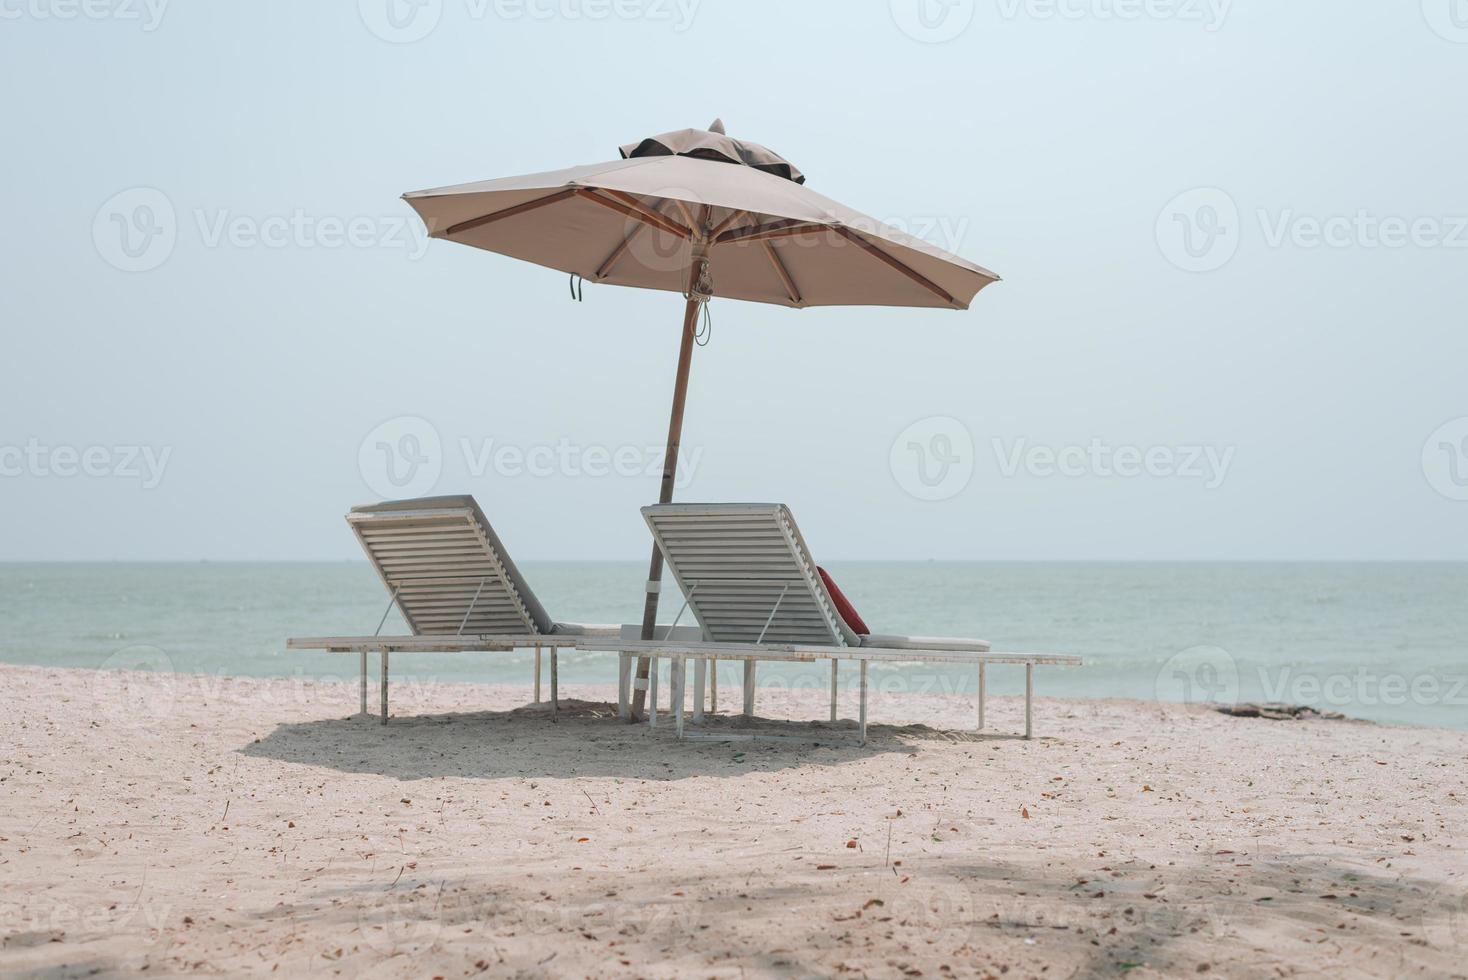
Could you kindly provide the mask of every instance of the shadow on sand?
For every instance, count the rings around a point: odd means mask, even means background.
[[[530,705],[508,711],[449,713],[395,717],[385,727],[374,717],[355,716],[285,724],[240,750],[248,756],[408,780],[448,776],[473,778],[602,776],[664,780],[755,771],[774,771],[806,764],[844,764],[887,753],[912,753],[922,741],[998,741],[1012,736],[948,732],[923,726],[869,726],[867,744],[858,743],[855,723],[794,722],[714,716],[696,730],[705,737],[676,740],[670,717],[661,716],[658,729],[620,723],[613,704],[563,699],[559,712],[552,713],[547,705]],[[750,732],[778,739],[747,741]]]
[[[1429,882],[1339,866],[1308,855],[1280,855],[1250,866],[1243,882],[1233,864],[1197,857],[1164,868],[1120,861],[1098,881],[1045,869],[1045,863],[935,860],[921,857],[904,863],[900,877],[877,866],[844,874],[818,871],[814,863],[769,865],[769,846],[764,864],[701,870],[704,898],[682,898],[687,871],[671,863],[616,884],[571,874],[542,879],[404,877],[389,887],[360,887],[332,894],[330,907],[280,905],[268,917],[324,916],[337,934],[360,934],[373,954],[412,958],[433,948],[485,959],[496,975],[532,977],[550,974],[730,977],[900,976],[912,958],[937,956],[952,967],[943,976],[1126,977],[1145,965],[1144,976],[1292,976],[1302,949],[1320,965],[1314,976],[1454,976],[1461,952],[1434,927],[1455,910]],[[788,932],[791,908],[806,922],[781,948],[751,940],[763,932]],[[515,954],[500,953],[499,941],[529,935],[544,941],[517,944]],[[630,956],[623,971],[607,953],[619,947]]]

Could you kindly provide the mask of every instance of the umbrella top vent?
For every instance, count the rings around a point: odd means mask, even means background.
[[[676,155],[746,166],[801,184],[805,181],[804,175],[787,160],[763,146],[727,136],[722,120],[716,119],[707,130],[691,128],[666,133],[623,146],[619,149],[623,158]]]

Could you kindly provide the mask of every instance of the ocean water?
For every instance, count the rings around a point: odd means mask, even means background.
[[[1221,701],[1289,701],[1388,723],[1468,728],[1468,563],[924,563],[846,562],[829,569],[870,625],[879,632],[985,637],[999,650],[1075,653],[1087,659],[1083,668],[1036,670],[1039,695]],[[356,677],[356,656],[285,650],[288,636],[372,634],[386,607],[387,596],[367,563],[75,563],[0,564],[0,661],[16,664],[161,669],[217,675]],[[629,622],[639,619],[643,563],[526,563],[521,568],[553,617],[584,622]],[[402,654],[392,660],[394,679],[530,683],[530,651],[506,654]],[[878,691],[974,692],[974,671],[953,666],[873,665],[871,679]],[[563,682],[612,682],[616,655],[568,651],[560,657]],[[761,665],[760,684],[826,686],[826,665]],[[997,666],[989,669],[990,691],[1000,694],[1022,691],[1023,668]],[[665,596],[662,619],[670,620],[680,604]],[[404,632],[394,612],[383,632]],[[738,685],[734,665],[726,665],[725,685]]]

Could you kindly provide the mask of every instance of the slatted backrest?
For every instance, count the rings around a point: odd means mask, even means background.
[[[470,495],[387,502],[353,508],[348,521],[415,635],[470,634],[541,635],[552,631],[553,625],[513,564],[476,502]]]
[[[709,641],[746,643],[800,643],[824,645],[858,645],[858,639],[837,614],[789,510],[781,504],[663,504],[643,508],[643,514],[668,565]]]

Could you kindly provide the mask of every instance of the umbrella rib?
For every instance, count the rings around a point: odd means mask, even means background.
[[[446,229],[441,236],[430,236],[447,238],[466,231],[473,230],[493,222],[565,200],[576,194],[578,189],[570,188],[543,197],[455,224]]]
[[[598,280],[604,280],[616,263],[631,245],[637,236],[650,225],[642,222],[634,225],[628,233],[600,265],[592,278]],[[653,206],[653,210],[660,213],[666,200],[658,200]]]
[[[789,237],[823,229],[829,226],[819,223],[793,219],[786,219],[776,222],[752,225],[724,232],[715,238],[715,244],[727,244],[743,241],[756,241],[775,238]]]
[[[802,298],[786,266],[777,253],[774,246],[770,241],[766,240],[761,243],[766,254],[777,275],[780,279],[791,302],[798,306],[803,302]]]
[[[578,195],[600,205],[622,213],[626,216],[650,224],[659,229],[687,240],[692,238],[692,231],[660,213],[650,209],[635,197],[622,192],[602,189],[579,189]]]
[[[907,265],[851,230],[843,226],[833,226],[833,230],[842,237],[866,251],[887,265],[939,297],[950,305],[957,305],[952,295]]]
[[[683,201],[673,197],[673,202],[682,215],[687,226],[691,228],[695,226],[696,222],[692,213]]]
[[[709,236],[710,240],[715,240],[726,230],[749,213],[744,210],[736,210],[731,213],[710,231]]]
[[[594,278],[598,280],[604,279],[610,272],[612,268],[630,246],[634,240],[648,225],[644,223],[637,223],[607,257],[597,269]]]

